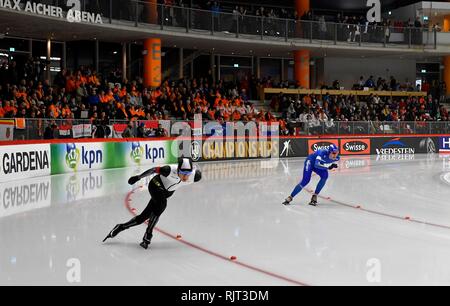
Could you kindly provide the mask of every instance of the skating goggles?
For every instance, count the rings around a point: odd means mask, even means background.
[[[193,173],[192,169],[191,171],[187,171],[179,170],[179,172],[178,170],[179,174],[185,175],[189,175],[188,176],[192,174]]]

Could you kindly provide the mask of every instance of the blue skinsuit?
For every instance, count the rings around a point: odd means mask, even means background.
[[[315,190],[315,194],[319,194],[325,185],[328,178],[328,168],[331,164],[340,160],[339,156],[335,159],[330,159],[330,155],[329,151],[324,149],[325,150],[319,150],[312,154],[305,160],[302,181],[296,186],[291,194],[291,197],[294,198],[303,188],[307,186],[311,179],[312,172],[314,172],[320,176],[320,180]]]

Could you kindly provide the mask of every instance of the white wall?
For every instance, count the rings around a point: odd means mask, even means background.
[[[324,78],[325,84],[331,86],[334,80],[339,80],[341,85],[347,89],[351,89],[353,85],[358,82],[360,76],[364,76],[365,81],[371,75],[373,75],[376,81],[379,76],[389,81],[391,74],[396,78],[397,82],[404,83],[407,78],[412,82],[415,82],[416,72],[416,60],[394,59],[372,58],[361,58],[357,59],[353,58],[335,57],[326,57],[324,60]]]

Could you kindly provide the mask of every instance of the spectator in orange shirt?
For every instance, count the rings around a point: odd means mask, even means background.
[[[216,112],[214,108],[210,107],[208,111],[208,116],[207,114],[208,119],[213,121],[214,119],[215,121],[215,116]]]
[[[77,88],[77,84],[76,84],[75,80],[72,75],[69,75],[66,81],[66,92],[71,93],[75,92]],[[43,90],[42,92],[42,97],[43,95]],[[42,86],[41,84],[41,88],[42,90]],[[39,87],[38,85],[38,89],[39,91]]]
[[[3,109],[4,111],[4,117],[7,118],[13,118],[17,113],[17,108],[12,105],[10,101],[6,101],[5,100]]]
[[[235,121],[239,121],[241,118],[241,114],[236,110],[235,110],[232,115],[232,120]]]
[[[99,79],[98,79],[96,71],[93,71],[91,75],[92,76],[89,76],[88,80],[88,84],[93,86],[96,87],[100,86],[101,85]]]
[[[71,117],[72,112],[71,111],[68,105],[67,104],[62,108],[61,113],[62,118],[66,119]]]
[[[5,111],[3,107],[3,102],[0,101],[0,118],[4,118],[5,116]]]

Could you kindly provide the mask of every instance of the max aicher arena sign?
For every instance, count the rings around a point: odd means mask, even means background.
[[[65,19],[69,22],[79,22],[99,24],[103,24],[103,21],[101,15],[84,11],[81,10],[81,5],[80,0],[67,0],[66,6],[71,8],[67,12],[67,13],[63,11],[63,8],[56,6],[40,3],[36,3],[29,1],[25,2],[21,0],[0,0],[0,8],[4,8],[22,12],[24,12],[44,16],[57,17],[55,18]]]

